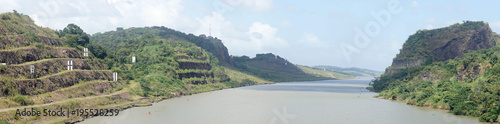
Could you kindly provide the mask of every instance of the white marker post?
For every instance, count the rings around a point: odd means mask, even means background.
[[[84,57],[88,57],[88,48],[84,48]]]
[[[134,53],[132,56],[132,63],[135,63],[136,61],[136,57]]]
[[[117,72],[113,72],[113,81],[117,81],[118,77]]]
[[[72,60],[68,60],[68,64],[67,67],[68,65],[68,70],[73,70],[73,61]]]
[[[34,65],[30,65],[30,68],[31,78],[35,77],[34,76],[35,66]]]
[[[34,74],[34,69],[35,69],[34,65],[30,65],[30,73],[33,74]]]

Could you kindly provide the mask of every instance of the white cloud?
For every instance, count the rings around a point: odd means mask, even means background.
[[[293,28],[293,27],[292,23],[287,20],[286,21],[282,21],[280,24],[281,27],[286,28]]]
[[[221,14],[214,12],[212,12],[212,15],[209,15],[202,18],[196,18],[198,27],[199,28],[195,29],[193,33],[198,35],[200,34],[204,34],[209,35],[210,31],[211,33],[211,36],[222,38],[220,37],[224,37],[223,32],[234,32],[232,31],[225,31],[228,30],[232,30],[232,26],[230,21],[226,20]]]
[[[500,30],[500,22],[493,22],[489,23],[490,26],[492,30]],[[500,33],[499,31],[498,33]]]
[[[236,55],[248,55],[248,53],[261,53],[274,51],[274,50],[287,47],[288,43],[277,35],[278,29],[273,27],[268,24],[264,24],[260,22],[254,22],[248,29],[246,32],[231,32],[235,35],[227,35],[222,38],[228,48],[230,53]]]
[[[287,46],[287,43],[283,40],[277,36],[278,29],[270,26],[269,24],[264,24],[260,22],[254,22],[247,33],[248,36],[250,37],[251,41],[261,45],[263,47],[283,47]]]
[[[326,43],[322,41],[313,33],[310,33],[306,32],[302,34],[301,38],[299,38],[299,42],[304,45],[307,46],[315,47],[320,48],[324,48],[328,47]]]
[[[419,6],[419,2],[415,0],[413,2],[412,0],[411,7],[418,7]]]
[[[262,12],[263,11],[267,11],[273,9],[273,0],[226,0],[226,3],[230,5],[231,6],[236,6],[234,7],[240,6],[256,11]]]
[[[216,12],[211,12],[213,13],[202,18],[196,18],[197,22],[196,21],[197,28],[193,32],[195,35],[206,34],[208,35],[210,27],[211,35],[218,38],[222,40],[225,45],[227,46],[230,53],[236,55],[248,55],[248,53],[258,53],[269,52],[275,49],[287,47],[288,43],[277,35],[278,29],[268,24],[265,24],[261,22],[254,22],[250,27],[240,28],[224,18],[221,14]]]
[[[15,9],[22,13],[27,13],[35,22],[38,25],[55,29],[61,29],[70,23],[74,23],[78,25],[87,32],[92,34],[93,33],[113,30],[117,27],[122,27],[126,28],[131,27],[158,26],[164,26],[178,30],[185,31],[193,31],[197,26],[196,21],[191,18],[184,15],[185,8],[182,0],[152,0],[148,1],[132,0],[106,0],[84,1],[70,2],[72,1],[47,0],[49,1],[19,1],[15,3],[9,3],[11,7],[4,7],[0,5],[1,10],[5,9],[11,11]],[[22,7],[15,7],[18,5],[27,5]],[[23,3],[28,2],[28,4]]]

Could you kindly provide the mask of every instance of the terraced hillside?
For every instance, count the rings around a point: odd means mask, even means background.
[[[215,71],[221,67],[217,67],[213,68],[210,62],[210,57],[207,52],[202,52],[201,48],[194,47],[198,49],[199,49],[200,52],[196,54],[201,54],[196,57],[187,55],[188,54],[184,53],[178,51],[175,59],[179,65],[179,66],[176,72],[179,77],[179,79],[183,80],[185,83],[190,84],[196,84],[194,85],[201,84],[215,83],[220,82],[229,81],[229,78],[225,75],[220,75],[222,74],[216,75],[219,77],[217,78],[215,77],[214,72]],[[219,73],[223,73],[225,72],[221,72]]]
[[[0,15],[0,64],[0,96],[0,120],[15,123],[45,123],[42,121],[53,120],[55,117],[20,117],[14,114],[16,109],[29,108],[33,107],[37,109],[54,109],[62,107],[67,108],[71,108],[87,106],[93,106],[97,107],[113,103],[103,103],[99,105],[92,103],[67,106],[74,103],[73,99],[77,98],[86,99],[93,101],[97,99],[106,99],[106,97],[99,98],[99,95],[107,95],[115,93],[116,89],[125,85],[125,83],[112,81],[112,72],[104,62],[103,60],[96,59],[91,51],[86,58],[83,51],[84,46],[88,46],[89,43],[68,45],[68,41],[76,38],[62,37],[50,29],[37,26],[34,23],[28,16],[15,12],[13,13],[4,13]],[[57,122],[74,122],[85,117],[72,117],[60,120]],[[130,101],[127,97],[115,97],[115,99]],[[72,69],[68,69],[68,61],[72,61]],[[67,33],[66,36],[76,36],[75,34]]]
[[[246,62],[253,71],[241,71],[227,52],[227,48],[222,44],[221,40],[203,35],[197,36],[180,32],[161,26],[123,29],[118,27],[116,31],[111,31],[89,35],[75,24],[70,24],[62,30],[53,30],[36,26],[28,16],[16,12],[0,14],[0,82],[0,123],[6,122],[13,123],[72,123],[80,121],[93,116],[80,116],[60,117],[37,116],[33,117],[15,115],[17,109],[32,108],[39,110],[48,109],[71,109],[80,108],[97,109],[101,108],[122,110],[130,107],[152,105],[152,102],[184,95],[243,86],[274,83],[267,78],[256,74],[260,71],[275,76],[279,79],[294,77],[287,81],[333,79],[319,75],[319,71],[314,71],[315,74],[307,74],[291,63],[281,58],[274,61],[256,61]],[[118,81],[113,80],[114,72],[118,72]],[[84,48],[88,48],[88,56],[84,56]],[[68,68],[68,61],[72,61],[72,70]],[[286,73],[275,73],[285,69]]]

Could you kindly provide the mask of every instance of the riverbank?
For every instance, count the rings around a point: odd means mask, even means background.
[[[88,88],[89,83],[85,83],[62,89],[52,93],[33,96],[29,96],[35,101],[33,105],[24,106],[6,107],[0,109],[0,120],[12,123],[73,123],[80,122],[86,119],[94,117],[95,116],[74,116],[58,117],[36,116],[20,116],[16,115],[17,110],[31,109],[40,110],[48,109],[49,110],[56,110],[62,108],[67,110],[78,109],[117,109],[121,111],[129,108],[150,106],[155,103],[168,99],[201,93],[245,86],[259,85],[274,84],[275,82],[268,81],[261,78],[246,74],[229,68],[225,68],[229,77],[235,82],[231,83],[217,83],[201,85],[191,85],[188,93],[178,92],[173,92],[161,94],[156,93],[150,96],[141,96],[136,90],[141,88],[140,83],[132,80],[130,81],[126,81],[120,85],[112,86],[105,90],[112,89],[111,91],[100,94],[95,92],[92,88]],[[89,97],[84,94],[95,94]],[[76,95],[74,91],[80,91]],[[43,102],[45,101],[53,101],[51,102]]]
[[[444,112],[452,115],[455,116],[463,118],[469,118],[477,120],[477,123],[486,124],[491,124],[487,122],[480,122],[478,117],[469,116],[461,115],[455,115],[451,112],[449,107],[445,107],[433,106],[428,104],[424,104],[424,106],[420,106],[408,103],[408,100],[401,100],[397,99],[385,98],[382,96],[377,95],[373,97],[379,99],[380,99],[402,103],[411,107],[414,107],[420,109],[424,109],[438,111]],[[500,122],[495,122],[495,124],[500,124]]]

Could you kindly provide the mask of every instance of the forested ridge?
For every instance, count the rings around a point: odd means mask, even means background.
[[[382,76],[373,80],[373,86],[369,88],[374,91],[380,92],[379,96],[388,99],[405,101],[407,104],[448,110],[452,113],[458,115],[464,115],[478,117],[480,121],[487,122],[498,122],[500,119],[500,51],[498,35],[494,33],[487,33],[489,29],[488,24],[483,22],[465,22],[462,24],[457,24],[447,27],[433,30],[419,31],[410,37],[403,47],[403,49],[394,60],[393,64],[402,60],[415,60],[411,58],[425,58],[425,60],[416,65],[405,65],[397,67],[389,67]],[[445,48],[459,52],[444,52],[438,53],[432,52],[431,47],[441,47],[437,46],[422,45],[425,44],[435,44],[435,42],[450,41],[441,48],[451,46],[448,44],[456,44],[455,47]],[[493,46],[474,47],[478,44],[488,44]],[[451,53],[460,53],[461,50],[469,52],[462,55]],[[474,36],[469,39],[459,39],[467,36]],[[438,51],[444,49],[436,48]],[[423,49],[422,46],[429,46]],[[462,40],[467,42],[458,42]],[[423,52],[414,52],[416,51],[425,51]],[[462,35],[452,34],[457,33]],[[446,57],[451,56],[457,57]]]

